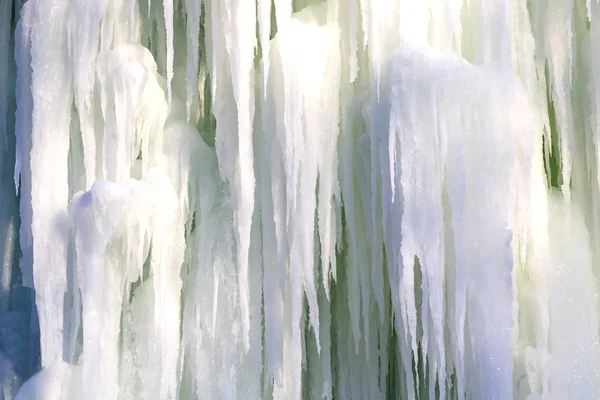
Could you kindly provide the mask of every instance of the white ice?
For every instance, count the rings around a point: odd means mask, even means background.
[[[600,389],[599,275],[600,255],[600,1],[454,0],[182,0],[0,0],[0,399],[145,399],[458,398],[537,399],[594,398]]]

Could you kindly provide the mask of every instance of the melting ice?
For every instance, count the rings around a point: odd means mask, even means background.
[[[139,0],[0,0],[0,399],[309,399],[592,399],[600,393],[600,315],[597,277],[600,273],[600,7],[599,1],[455,0]]]

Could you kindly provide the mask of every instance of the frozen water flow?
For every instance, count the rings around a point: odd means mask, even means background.
[[[268,399],[337,398],[510,399],[594,398],[600,390],[599,274],[600,263],[600,2],[503,0],[254,0],[0,0],[0,399]]]

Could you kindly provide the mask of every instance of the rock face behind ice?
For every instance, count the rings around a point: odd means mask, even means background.
[[[600,271],[600,1],[435,0],[163,0],[0,0],[0,400],[90,400],[430,398],[472,399],[592,399],[600,394],[599,299],[596,279]]]
[[[33,290],[17,285],[11,286],[11,294],[9,298],[8,310],[0,316],[0,349],[13,367],[15,375],[18,377],[20,382],[26,381],[39,366],[39,349],[35,342],[39,339],[39,332],[36,332],[37,325]]]

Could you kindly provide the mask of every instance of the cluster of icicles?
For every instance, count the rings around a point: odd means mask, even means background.
[[[145,0],[0,0],[0,257],[0,398],[21,400],[206,399],[593,399],[600,393],[599,299],[596,278],[600,268],[600,2],[589,0]],[[35,303],[25,333],[40,348],[39,366],[30,345],[27,357],[9,341],[17,327],[25,288],[35,289]]]

